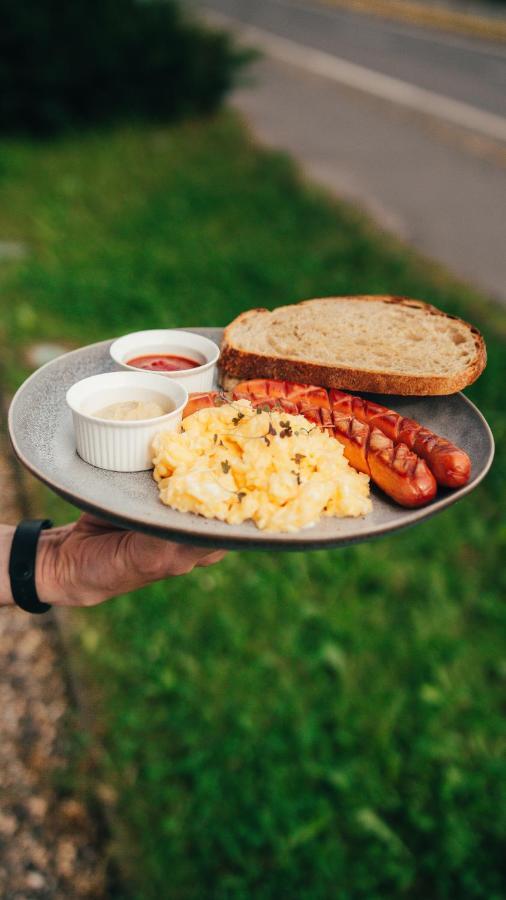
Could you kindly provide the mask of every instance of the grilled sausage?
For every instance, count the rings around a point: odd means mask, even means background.
[[[446,439],[440,437],[418,423],[374,402],[353,396],[332,388],[329,392],[330,405],[334,411],[357,417],[360,421],[380,429],[396,444],[403,443],[425,461],[440,485],[453,488],[460,487],[468,482],[471,471],[471,463],[467,454]]]
[[[183,418],[187,417],[201,409],[215,406],[217,399],[220,395],[218,391],[208,391],[210,392],[196,393],[189,394],[188,402],[183,411]]]
[[[422,460],[404,444],[395,445],[381,430],[363,423],[356,416],[336,414],[324,406],[318,407],[309,405],[310,401],[300,400],[300,413],[324,430],[329,430],[344,447],[344,455],[354,468],[368,475],[377,486],[402,506],[415,507],[426,504],[436,496],[437,484],[426,463]]]

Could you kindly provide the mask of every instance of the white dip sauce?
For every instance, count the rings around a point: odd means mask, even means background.
[[[170,411],[168,408],[164,408],[158,403],[154,401],[124,401],[109,405],[91,414],[95,417],[103,419],[121,421],[131,421],[149,419],[160,417]]]

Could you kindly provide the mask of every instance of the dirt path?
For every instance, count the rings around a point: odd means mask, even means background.
[[[70,900],[89,898],[96,900],[111,896],[107,886],[105,855],[101,850],[100,830],[82,801],[72,788],[72,779],[65,776],[68,770],[66,749],[70,730],[79,727],[66,678],[58,630],[51,614],[38,618],[10,608],[1,608],[0,614],[0,897],[4,900]],[[0,496],[2,500],[2,522],[14,523],[21,517],[18,493],[19,480],[12,467],[5,435],[0,434]]]

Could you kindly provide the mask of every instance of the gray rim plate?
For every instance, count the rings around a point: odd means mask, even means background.
[[[491,465],[495,448],[492,433],[482,414],[463,394],[441,397],[411,398],[375,395],[375,399],[418,421],[466,450],[472,460],[472,478],[465,487],[452,491],[440,490],[436,499],[426,507],[414,510],[402,509],[373,487],[373,511],[365,518],[325,519],[312,528],[289,534],[262,533],[251,522],[236,526],[169,509],[159,501],[157,487],[150,473],[115,473],[91,467],[76,455],[71,415],[65,401],[65,393],[72,384],[84,377],[117,368],[109,356],[109,340],[73,351],[54,360],[32,374],[17,391],[9,411],[9,431],[16,455],[29,471],[58,494],[79,508],[122,526],[180,542],[234,548],[291,550],[318,549],[368,540],[416,524],[443,510],[473,490],[485,476]],[[209,337],[219,343],[223,329],[214,328],[186,329]]]

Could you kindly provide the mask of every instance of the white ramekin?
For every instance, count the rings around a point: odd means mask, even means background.
[[[137,356],[161,353],[191,357],[202,364],[197,367],[180,371],[157,373],[168,379],[182,384],[189,393],[211,390],[214,386],[215,373],[220,353],[219,347],[210,339],[187,331],[167,329],[155,329],[128,334],[114,341],[110,348],[111,357],[118,365],[129,371],[142,372],[143,370],[128,365],[127,360]]]
[[[121,371],[90,376],[76,383],[67,391],[66,400],[72,412],[77,452],[83,460],[97,467],[114,471],[127,472],[140,471],[152,468],[152,442],[156,434],[162,431],[176,431],[180,425],[183,411],[188,399],[188,393],[182,385],[155,373],[135,371]],[[91,414],[111,404],[128,400],[141,401],[170,402],[173,408],[167,414],[154,418],[135,421],[121,421],[101,419]]]

